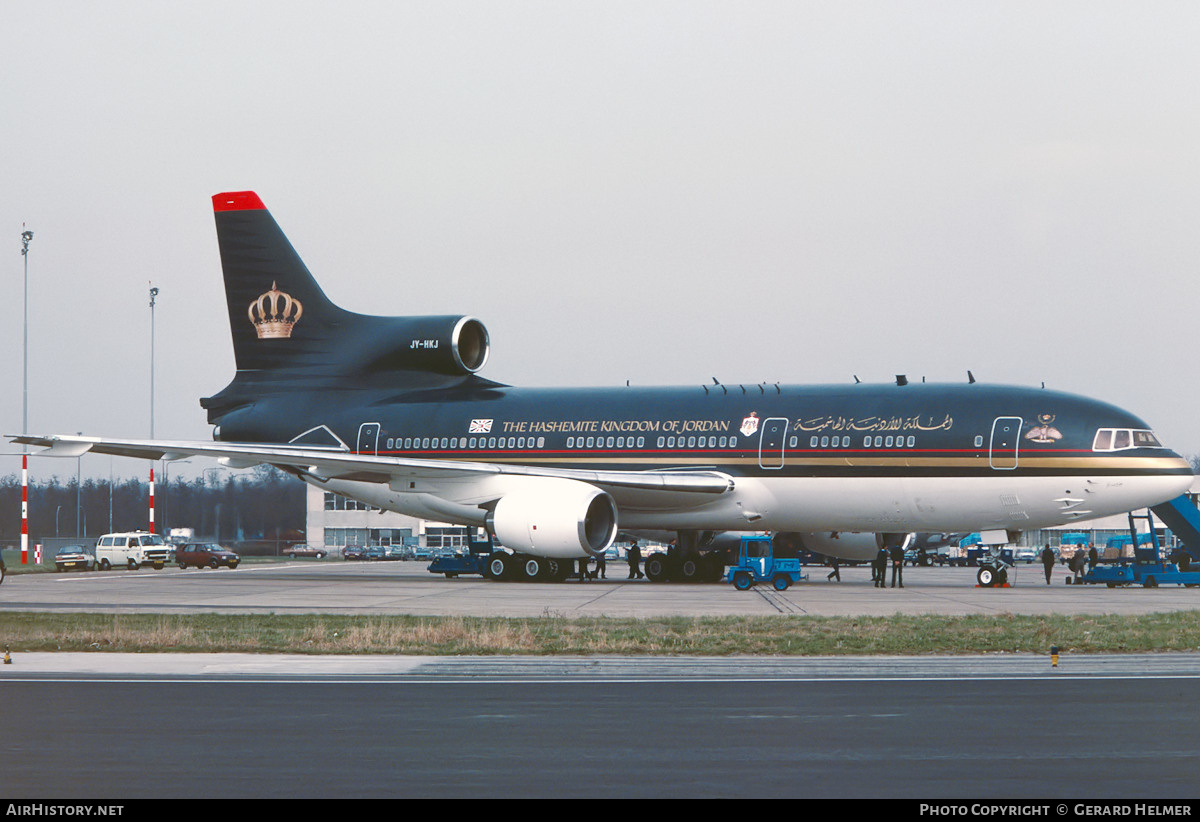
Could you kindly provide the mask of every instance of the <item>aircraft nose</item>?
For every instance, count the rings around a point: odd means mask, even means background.
[[[1154,459],[1155,466],[1138,480],[1137,485],[1146,498],[1145,502],[1132,506],[1131,510],[1136,508],[1151,507],[1175,498],[1187,492],[1193,484],[1195,477],[1190,462],[1175,452],[1168,452]]]

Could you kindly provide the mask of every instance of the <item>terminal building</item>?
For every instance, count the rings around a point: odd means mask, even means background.
[[[418,556],[465,548],[472,528],[420,519],[395,512],[382,510],[311,485],[306,485],[306,531],[308,544],[328,551],[330,555],[339,556],[347,546],[366,547],[397,547],[410,549]]]

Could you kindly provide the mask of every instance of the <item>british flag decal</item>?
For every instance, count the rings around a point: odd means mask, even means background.
[[[474,419],[470,422],[468,434],[485,434],[491,431],[493,419]]]

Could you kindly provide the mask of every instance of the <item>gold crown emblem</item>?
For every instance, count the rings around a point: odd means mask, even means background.
[[[286,293],[279,290],[274,281],[270,290],[262,294],[249,305],[248,312],[249,320],[255,326],[258,339],[289,338],[293,327],[302,315],[302,303]]]

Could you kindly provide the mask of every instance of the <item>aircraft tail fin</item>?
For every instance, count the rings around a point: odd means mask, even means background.
[[[237,371],[234,381],[217,395],[200,400],[214,424],[234,409],[272,395],[337,388],[368,389],[375,387],[410,388],[442,386],[474,376],[486,361],[490,347],[487,331],[477,319],[461,316],[370,316],[352,312],[331,303],[256,193],[245,191],[218,194],[212,197]]]
[[[257,371],[293,367],[303,361],[321,359],[338,330],[345,326],[349,313],[330,302],[265,206],[254,191],[221,193],[212,197],[236,364],[238,371]]]

